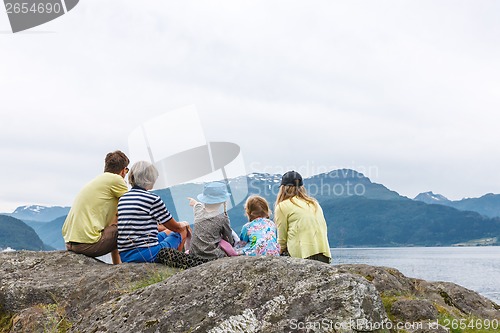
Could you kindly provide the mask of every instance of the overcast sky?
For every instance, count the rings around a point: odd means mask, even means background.
[[[241,147],[247,171],[281,172],[288,168],[300,168],[307,177],[325,169],[350,168],[363,172],[373,180],[409,197],[431,190],[453,199],[480,196],[489,192],[500,193],[500,129],[500,26],[498,1],[236,1],[176,1],[82,0],[72,11],[58,19],[23,33],[11,34],[7,14],[0,12],[0,135],[1,173],[0,212],[9,212],[24,204],[70,205],[81,187],[102,171],[105,153],[117,149],[128,151],[128,135],[140,124],[171,110],[188,105],[196,105],[208,141],[232,141]]]

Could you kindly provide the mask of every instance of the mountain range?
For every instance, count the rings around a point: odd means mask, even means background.
[[[477,244],[486,244],[481,240],[488,239],[487,244],[500,244],[500,195],[488,194],[480,198],[451,201],[441,195],[428,192],[419,194],[414,200],[404,197],[380,184],[374,183],[361,173],[347,169],[329,171],[303,180],[304,184],[309,193],[318,200],[322,207],[328,224],[329,239],[331,247],[396,246],[448,246],[458,244],[473,244],[470,240],[479,240]],[[64,249],[64,242],[61,235],[61,228],[70,207],[47,207],[34,205],[18,207],[13,213],[5,214],[23,221],[43,242],[46,248]],[[257,194],[266,198],[272,208],[276,199],[281,179],[280,175],[261,173],[255,173],[230,180],[232,189],[238,191],[248,191],[248,195]],[[154,191],[162,198],[174,217],[178,219],[172,193],[178,198],[194,197],[203,190],[203,184],[189,183],[162,190]],[[247,221],[245,216],[242,201],[228,211],[233,229],[238,233]],[[0,240],[0,249],[9,246],[16,249],[24,248],[4,244]],[[4,233],[5,223],[0,228],[0,234]]]
[[[421,193],[413,199],[419,201],[429,204],[437,204],[452,207],[464,211],[474,211],[488,217],[500,217],[500,195],[491,193],[485,195],[478,198],[465,198],[461,200],[453,201],[446,198],[445,196],[431,192],[424,192],[426,193]]]
[[[37,205],[28,205],[26,206],[21,206],[15,209],[15,211],[11,213],[1,213],[4,215],[10,216],[23,221],[27,221],[48,222],[52,221],[57,218],[68,214],[70,207],[66,207],[54,206],[50,207]]]

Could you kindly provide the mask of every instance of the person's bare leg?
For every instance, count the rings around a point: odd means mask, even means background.
[[[120,258],[118,249],[116,249],[111,251],[111,256],[113,265],[114,264],[121,264],[121,258]],[[110,225],[118,225],[118,214],[117,213],[111,222]]]
[[[118,249],[116,249],[112,251],[111,252],[112,263],[116,265],[117,264],[121,264],[121,258],[120,258]]]
[[[181,243],[178,248],[179,251],[183,251],[185,242],[188,235],[188,228],[190,227],[186,227],[180,232],[178,233],[181,235],[182,239]]]

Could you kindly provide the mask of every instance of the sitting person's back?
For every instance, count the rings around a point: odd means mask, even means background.
[[[157,169],[150,163],[143,160],[134,164],[130,170],[129,181],[133,188],[120,198],[118,206],[118,249],[122,262],[156,262],[159,251],[164,248],[182,249],[187,235],[188,222],[177,222],[167,209],[163,201],[157,194],[150,192],[159,175]],[[168,229],[159,233],[159,229]]]
[[[230,225],[229,219],[226,212],[221,212],[220,209],[225,203],[229,196],[224,183],[214,182],[205,185],[203,193],[197,196],[199,201],[190,198],[190,204],[193,208],[194,214],[194,225],[191,243],[189,253],[206,259],[215,259],[225,257],[226,253],[219,247],[221,240],[225,240],[232,245],[234,242]]]
[[[98,257],[110,253],[115,264],[120,262],[117,250],[117,225],[116,216],[118,199],[128,191],[124,178],[128,170],[129,159],[122,151],[116,151],[106,155],[104,173],[98,176],[82,188],[76,197],[62,228],[62,234],[65,241],[67,250],[93,257]]]
[[[259,196],[252,196],[247,199],[245,206],[245,212],[249,220],[242,228],[240,236],[240,245],[236,247],[236,252],[241,255],[255,256],[258,255],[269,255],[280,256],[280,248],[277,239],[277,228],[273,221],[269,219],[270,211],[267,201],[263,198]]]
[[[327,226],[322,209],[318,202],[313,198],[309,196],[303,184],[303,180],[301,175],[294,171],[289,171],[283,175],[274,211],[276,224],[278,229],[278,242],[282,252],[287,251],[291,257],[311,259],[327,263],[331,263],[331,254],[328,239]]]

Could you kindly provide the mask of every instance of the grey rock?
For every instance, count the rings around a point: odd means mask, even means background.
[[[412,299],[402,299],[393,303],[391,307],[391,314],[403,322],[410,322],[408,323],[419,322],[425,320],[434,320],[438,318],[438,312],[434,305],[428,301],[424,300]]]
[[[405,300],[409,295],[414,299],[426,300],[432,304],[437,305],[449,314],[455,317],[460,316],[465,317],[471,315],[485,319],[496,319],[500,320],[500,306],[492,301],[473,291],[450,282],[429,282],[424,280],[407,277],[394,268],[380,267],[376,267],[365,265],[340,265],[336,267],[342,272],[348,272],[361,275],[373,283],[383,298],[386,297],[398,297]],[[411,317],[413,312],[408,308],[409,313],[401,313],[398,315]]]
[[[491,320],[496,319],[500,320],[500,306],[483,296],[471,290],[450,282],[430,282],[426,290],[428,297],[436,299],[438,294],[440,298],[440,302],[459,310],[463,315],[472,315],[477,317]]]
[[[79,320],[91,308],[128,292],[138,282],[160,272],[165,276],[173,274],[178,271],[161,265],[149,264],[133,264],[109,265],[95,259],[65,251],[43,252],[19,251],[7,253],[0,253],[0,314],[18,314],[14,319],[22,328],[23,322],[27,323],[37,316],[46,316],[51,317],[58,315],[71,321]],[[20,331],[31,331],[19,328]],[[30,320],[21,320],[26,317]]]
[[[351,265],[345,264],[334,266],[342,272],[347,272],[360,275],[364,277],[374,285],[380,293],[387,295],[397,295],[410,292],[415,292],[415,286],[411,279],[408,278],[396,269],[388,267],[375,266],[371,266],[363,264],[357,264]]]
[[[372,331],[365,327],[369,323],[382,323],[388,320],[383,306],[374,286],[359,276],[339,272],[333,266],[310,260],[278,257],[233,257],[210,262],[177,274],[162,282],[100,305],[74,327],[74,331],[107,332],[275,332],[304,331],[307,327],[310,332],[332,332],[337,322],[337,332]],[[339,326],[344,322],[344,330]]]

